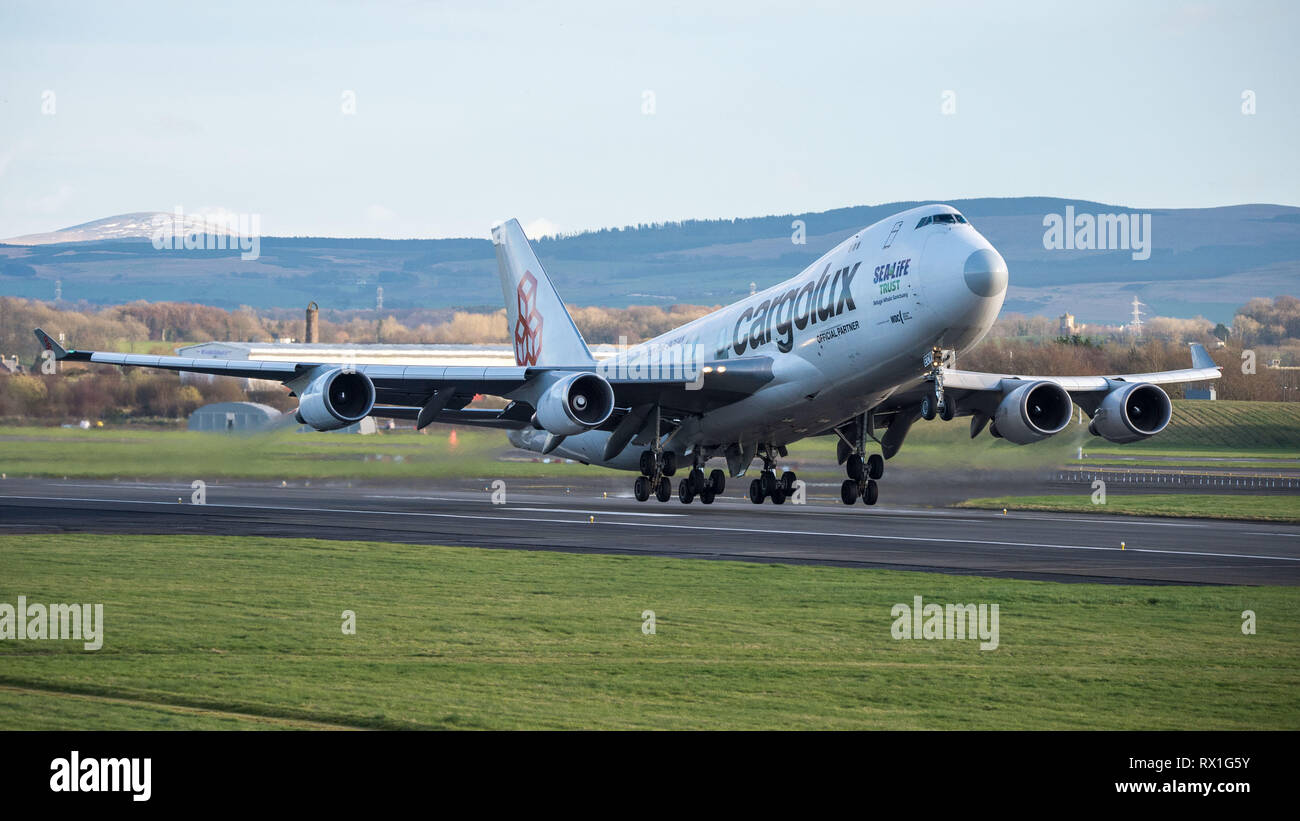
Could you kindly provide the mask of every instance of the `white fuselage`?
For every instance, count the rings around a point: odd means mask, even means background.
[[[701,415],[691,439],[702,446],[748,441],[781,446],[824,430],[880,403],[894,392],[914,385],[924,376],[923,356],[936,347],[964,351],[978,342],[991,327],[1001,309],[1006,289],[1006,265],[989,242],[950,207],[930,204],[903,212],[856,232],[792,278],[619,354],[634,359],[647,347],[701,350],[709,362],[758,355],[773,358],[773,379],[749,397]],[[608,463],[602,457],[608,432],[593,431],[567,438],[554,455],[617,468],[636,470],[640,449],[629,448]],[[923,218],[935,215],[955,221],[916,226]],[[510,437],[518,444],[532,445],[530,433]]]

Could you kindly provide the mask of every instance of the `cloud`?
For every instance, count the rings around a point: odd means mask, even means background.
[[[562,230],[560,226],[543,217],[534,220],[528,223],[523,226],[526,236],[531,239],[537,239],[544,236],[556,236],[560,234]]]

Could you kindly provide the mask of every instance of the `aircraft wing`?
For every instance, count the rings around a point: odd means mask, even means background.
[[[1191,346],[1192,368],[1161,372],[1099,376],[1037,376],[990,373],[945,369],[942,377],[945,391],[1003,391],[1007,381],[1049,381],[1060,385],[1073,395],[1109,391],[1118,383],[1174,384],[1216,379],[1221,376],[1221,368],[1215,364],[1203,346],[1194,342]]]
[[[532,417],[517,406],[509,413],[491,410],[475,414],[462,409],[478,394],[509,397],[533,380],[549,372],[597,372],[606,377],[614,391],[616,408],[629,408],[656,402],[667,411],[702,412],[743,399],[772,379],[772,360],[766,356],[704,364],[699,375],[679,371],[655,378],[614,370],[606,375],[599,364],[562,366],[419,366],[348,364],[349,369],[367,375],[375,387],[375,408],[371,415],[395,418],[418,418],[422,426],[436,420],[504,428],[525,426]],[[344,366],[338,363],[222,360],[65,349],[40,328],[34,331],[43,348],[52,352],[56,359],[280,381],[296,394],[317,374]],[[602,428],[616,425],[622,414],[615,413]]]
[[[1025,385],[1044,382],[1058,384],[1069,396],[1069,400],[1093,417],[1112,393],[1126,385],[1187,383],[1216,379],[1221,376],[1221,368],[1215,364],[1202,345],[1191,343],[1191,368],[1160,372],[1093,376],[1037,376],[1025,374],[991,373],[946,369],[942,370],[944,394],[956,407],[954,416],[972,416],[971,436],[975,436],[988,424],[1005,396]],[[873,409],[876,427],[887,429],[881,441],[886,459],[896,454],[913,423],[922,417],[922,402],[932,389],[930,376],[918,375],[915,380],[899,389]],[[836,427],[842,430],[853,420],[847,420]]]

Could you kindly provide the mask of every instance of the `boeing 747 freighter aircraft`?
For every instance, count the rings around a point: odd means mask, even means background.
[[[1002,307],[1008,282],[1008,268],[997,250],[955,209],[939,203],[908,210],[860,230],[800,272],[798,276],[597,363],[515,219],[492,228],[516,362],[516,367],[447,367],[236,361],[66,350],[38,328],[37,336],[55,358],[282,381],[299,400],[298,420],[319,430],[339,429],[370,415],[414,420],[420,429],[434,421],[505,429],[516,447],[637,472],[635,497],[669,500],[673,474],[687,469],[677,488],[680,501],[710,504],[724,489],[727,476],[742,478],[757,457],[764,467],[747,489],[750,501],[781,504],[792,492],[795,474],[774,470],[790,443],[809,436],[834,435],[847,476],[840,491],[844,503],[876,504],[885,461],[896,454],[916,419],[969,417],[972,439],[983,431],[1017,444],[1034,443],[1064,430],[1076,404],[1091,417],[1090,433],[1123,444],[1156,435],[1169,424],[1172,403],[1159,385],[1216,379],[1221,373],[1201,345],[1191,345],[1192,368],[1168,372],[1103,376],[1050,377],[970,372],[944,367],[943,351],[967,351],[987,333]],[[466,408],[476,393],[510,399],[503,411]],[[723,457],[728,469],[704,474],[707,461]]]

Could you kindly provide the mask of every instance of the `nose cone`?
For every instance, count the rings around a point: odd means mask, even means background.
[[[1008,269],[1002,257],[994,249],[981,249],[973,252],[968,256],[964,264],[964,280],[970,291],[981,297],[996,297],[1005,291],[1008,281]]]

